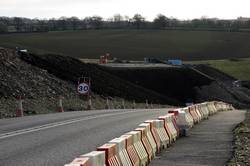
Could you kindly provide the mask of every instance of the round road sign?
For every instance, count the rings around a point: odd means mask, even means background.
[[[81,94],[85,95],[88,94],[90,88],[88,84],[86,83],[80,83],[77,88],[78,93]]]

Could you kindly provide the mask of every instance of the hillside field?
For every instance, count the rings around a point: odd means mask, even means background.
[[[21,48],[25,48],[36,53],[55,53],[80,58],[98,58],[99,56],[108,52],[114,57],[121,59],[134,60],[143,60],[144,57],[155,57],[163,60],[171,58],[179,58],[185,60],[205,60],[216,59],[239,58],[243,58],[250,57],[250,33],[234,32],[197,31],[185,31],[163,30],[85,30],[83,31],[67,31],[40,33],[6,34],[0,35],[0,45],[2,46],[15,48],[17,46]]]
[[[239,59],[233,59],[215,60],[195,61],[191,61],[187,62],[184,63],[195,64],[209,64],[210,66],[215,68],[237,79],[242,80],[250,80],[250,58],[241,58]]]

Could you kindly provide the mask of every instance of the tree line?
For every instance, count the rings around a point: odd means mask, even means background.
[[[160,14],[155,17],[153,21],[148,21],[140,14],[136,14],[131,18],[127,16],[123,16],[119,14],[117,14],[112,17],[108,19],[104,19],[99,16],[95,16],[87,17],[83,19],[79,19],[78,17],[61,17],[57,19],[33,19],[18,17],[0,17],[0,33],[29,32],[41,32],[54,31],[75,30],[98,29],[153,29],[194,30],[204,30],[227,31],[246,31],[250,30],[250,19],[241,17],[233,20],[226,20],[214,18],[201,17],[200,19],[185,20],[181,20],[171,17],[167,17],[164,15]]]

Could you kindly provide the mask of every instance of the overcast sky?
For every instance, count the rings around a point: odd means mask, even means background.
[[[240,16],[246,17],[250,17],[250,0],[0,0],[0,16],[15,16],[33,18],[58,18],[61,16],[68,16],[66,17],[75,16],[82,18],[89,16],[98,15],[107,18],[111,17],[115,14],[119,13],[122,15],[132,16],[136,13],[140,13],[148,20],[152,20],[156,15],[160,13],[165,15],[169,17],[172,16],[176,18],[182,19],[186,19],[199,18],[203,16],[222,18],[229,19],[236,18]]]

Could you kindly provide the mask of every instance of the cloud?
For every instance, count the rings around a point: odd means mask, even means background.
[[[250,2],[247,0],[201,0],[132,0],[0,0],[0,15],[9,16],[36,17],[43,18],[47,17],[48,18],[64,16],[77,16],[81,18],[88,16],[95,15],[99,15],[105,18],[110,17],[117,13],[124,15],[132,16],[136,13],[139,13],[146,17],[147,19],[152,20],[157,14],[161,13],[167,16],[172,16],[183,19],[193,18],[197,18],[206,15],[210,17],[229,18],[235,18],[239,16],[250,16],[250,11],[248,8]]]

